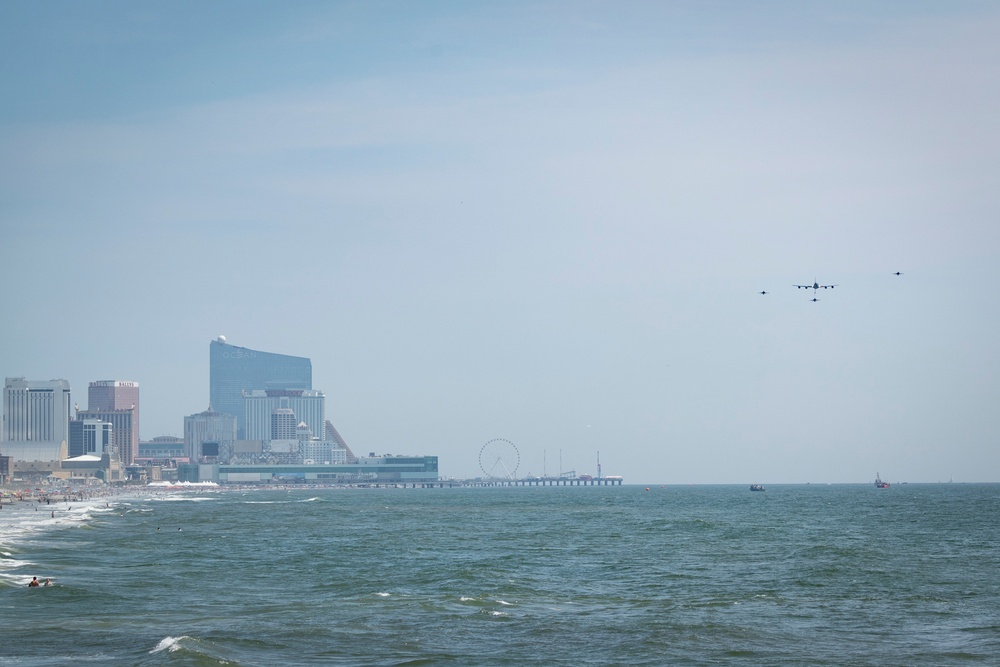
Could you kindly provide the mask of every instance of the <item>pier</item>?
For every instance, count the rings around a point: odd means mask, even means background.
[[[443,480],[402,483],[386,483],[385,486],[398,486],[418,488],[505,487],[540,487],[551,486],[555,487],[582,486],[622,486],[623,478],[619,476],[595,477],[580,476],[582,477],[564,477],[530,478],[512,479],[500,478],[456,480]]]

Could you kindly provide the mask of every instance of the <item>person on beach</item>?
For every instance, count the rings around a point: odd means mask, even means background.
[[[37,577],[33,577],[31,581],[28,585],[30,587],[36,587],[40,586],[40,584],[37,579]]]

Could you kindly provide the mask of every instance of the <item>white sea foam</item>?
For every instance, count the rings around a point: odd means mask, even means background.
[[[13,569],[35,565],[31,561],[19,560],[12,558],[4,558],[0,560],[0,569]]]
[[[380,597],[389,597],[390,595],[390,593],[386,592],[379,592],[375,594]]]
[[[509,606],[513,606],[513,603],[510,603],[501,599],[499,599],[495,601],[500,605]]]
[[[469,597],[465,596],[461,596],[460,599],[461,602],[467,602],[476,601],[476,598]]]
[[[160,652],[166,650],[169,652],[174,652],[182,649],[183,648],[180,643],[183,640],[192,638],[186,636],[182,636],[178,637],[166,637],[160,641],[156,647],[148,652],[151,654]]]
[[[32,541],[47,532],[64,528],[86,525],[93,519],[120,511],[121,498],[96,497],[83,500],[45,504],[30,502],[20,502],[10,506],[5,506],[0,524],[0,545],[7,547]],[[117,509],[108,505],[120,505]],[[4,550],[9,555],[10,551]]]
[[[28,574],[18,574],[12,571],[8,572],[0,566],[0,586],[7,587],[26,587],[30,582],[32,577]],[[25,561],[15,561],[18,567],[33,566],[33,563]],[[11,566],[11,570],[15,569]],[[9,563],[13,561],[6,561]]]
[[[10,575],[0,572],[0,587],[10,586],[13,587],[15,586],[20,587],[22,578],[16,576]]]
[[[25,546],[43,540],[48,533],[72,527],[87,526],[95,515],[95,508],[99,505],[106,506],[108,500],[97,498],[66,503],[56,503],[44,505],[38,503],[22,502],[4,508],[0,532],[0,544],[4,546],[3,555],[0,559],[0,577],[5,585],[20,586],[25,585],[31,580],[29,575],[42,574],[26,570],[37,567],[36,563],[16,556],[20,550],[16,547]]]

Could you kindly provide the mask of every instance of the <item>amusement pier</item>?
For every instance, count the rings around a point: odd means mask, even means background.
[[[534,477],[514,479],[510,478],[481,478],[460,480],[456,479],[443,479],[432,481],[374,483],[365,486],[407,487],[414,488],[451,488],[474,487],[533,487],[554,486],[558,487],[579,486],[622,486],[624,477],[616,476],[593,477],[588,475],[569,477]]]

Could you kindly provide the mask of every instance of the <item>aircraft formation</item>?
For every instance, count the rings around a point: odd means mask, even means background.
[[[812,303],[820,301],[816,295],[819,289],[833,289],[839,285],[837,284],[821,284],[814,280],[813,284],[794,284],[793,286],[799,289],[813,289],[813,298],[809,299]],[[899,276],[903,275],[903,272],[897,271],[891,275]],[[764,295],[769,294],[769,292],[765,290],[760,290],[759,294]]]

